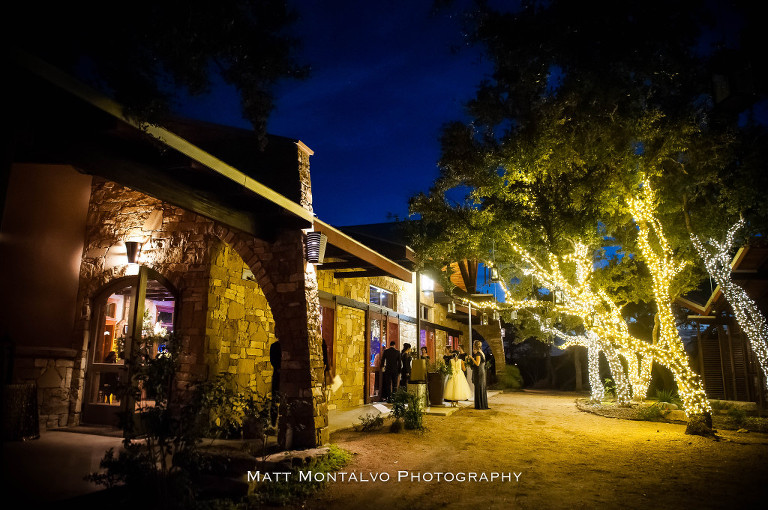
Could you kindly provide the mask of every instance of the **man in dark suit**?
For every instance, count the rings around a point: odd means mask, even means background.
[[[397,382],[401,367],[401,359],[399,351],[397,350],[395,341],[391,341],[389,347],[383,352],[382,359],[383,380],[382,399],[389,400],[392,394],[397,388]]]

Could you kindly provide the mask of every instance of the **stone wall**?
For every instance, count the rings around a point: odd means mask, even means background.
[[[245,371],[237,377],[264,388],[264,351],[258,352],[273,337],[279,338],[283,347],[283,365],[281,388],[288,402],[280,423],[280,442],[297,446],[314,446],[325,442],[327,435],[327,412],[322,384],[323,380],[322,342],[319,328],[319,301],[314,266],[305,262],[304,235],[300,230],[281,231],[271,243],[231,229],[198,215],[109,181],[100,181],[93,184],[86,229],[84,254],[81,262],[77,309],[79,313],[71,344],[76,351],[72,378],[71,423],[79,423],[84,389],[84,373],[89,345],[92,297],[108,282],[128,274],[123,241],[138,238],[143,244],[139,263],[154,269],[168,280],[179,294],[176,332],[182,342],[180,385],[206,379],[210,368]],[[255,293],[250,301],[246,296],[247,283],[234,283],[242,260],[251,271],[264,299]],[[214,354],[218,330],[224,334],[230,349],[228,356]],[[260,307],[265,314],[262,318],[256,313]],[[220,290],[216,289],[216,279],[221,281]],[[209,313],[211,301],[217,307]],[[233,251],[240,257],[238,262],[232,255]],[[272,321],[266,316],[271,309]]]
[[[124,240],[139,240],[142,244],[139,263],[155,270],[166,278],[178,292],[176,332],[182,343],[181,368],[178,378],[180,385],[204,379],[208,373],[202,355],[206,326],[206,315],[210,260],[209,245],[214,236],[214,223],[192,212],[171,205],[110,181],[98,181],[93,184],[86,226],[83,256],[80,267],[80,283],[77,308],[79,312],[71,345],[76,351],[71,388],[73,397],[70,408],[71,424],[79,423],[84,393],[86,361],[90,337],[92,299],[101,288],[112,280],[129,275],[133,268],[126,263]]]
[[[483,325],[473,325],[473,329],[483,337],[489,345],[495,359],[496,374],[500,374],[504,372],[506,367],[505,355],[502,338],[502,329],[499,321],[490,321],[489,324]]]
[[[334,361],[335,374],[341,377],[342,385],[337,391],[330,394],[328,405],[330,409],[347,409],[364,404],[365,335],[366,331],[366,312],[360,309],[337,305],[335,316]]]
[[[211,248],[211,260],[205,356],[211,377],[219,373],[232,373],[240,387],[249,387],[265,397],[271,390],[272,367],[269,361],[269,345],[275,341],[273,316],[265,295],[256,282],[250,270],[240,256],[229,245],[216,241]]]
[[[334,354],[335,371],[342,379],[343,385],[338,391],[330,394],[328,404],[330,409],[345,409],[364,404],[365,351],[367,311],[336,303]],[[396,294],[396,312],[415,319],[417,315],[416,288],[415,283],[408,283],[388,277],[337,279],[333,277],[333,271],[324,271],[319,265],[318,284],[320,289],[333,295],[344,297],[366,304],[370,304],[370,286],[373,285]],[[433,293],[422,293],[422,303],[434,308],[434,323],[462,331],[465,339],[468,332],[467,326],[447,318],[447,311],[444,305],[434,305]],[[418,350],[417,323],[401,320],[399,324],[400,345],[410,343],[414,350]],[[445,343],[446,333],[438,330],[437,335]]]
[[[35,384],[37,388],[37,399],[39,411],[39,422],[41,430],[67,426],[70,419],[69,415],[72,378],[76,351],[69,349],[19,347],[15,353],[16,360],[14,374],[14,383],[20,383]]]

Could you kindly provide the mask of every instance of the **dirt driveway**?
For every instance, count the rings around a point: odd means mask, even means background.
[[[579,411],[575,405],[576,394],[527,391],[495,395],[490,401],[491,410],[461,409],[449,417],[427,416],[425,434],[404,431],[400,433],[339,431],[331,441],[354,453],[353,462],[344,469],[345,481],[339,477],[304,507],[315,509],[340,508],[378,509],[481,508],[567,509],[582,508],[765,508],[768,491],[768,434],[720,431],[721,441],[684,435],[684,425],[611,419]]]

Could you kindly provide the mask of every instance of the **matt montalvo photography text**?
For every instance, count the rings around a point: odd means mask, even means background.
[[[346,483],[391,482],[414,482],[419,483],[423,482],[476,483],[488,483],[492,482],[513,483],[519,482],[522,472],[431,472],[397,471],[395,475],[388,472],[319,472],[309,471],[287,472],[271,472],[249,471],[247,475],[248,482],[286,482],[290,481],[307,482],[342,482]]]

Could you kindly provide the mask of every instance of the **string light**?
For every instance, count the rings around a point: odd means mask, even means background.
[[[628,201],[629,209],[639,230],[638,243],[642,254],[651,274],[653,291],[657,307],[657,316],[659,320],[659,328],[658,351],[666,353],[665,357],[658,359],[672,371],[675,376],[681,398],[687,415],[711,413],[711,409],[702,385],[700,377],[691,370],[672,312],[672,301],[669,290],[673,280],[685,267],[685,261],[676,262],[662,226],[655,214],[656,197],[648,179],[645,178],[638,197],[631,197]],[[651,246],[651,237],[655,237],[658,248]]]
[[[639,197],[628,200],[628,205],[639,231],[638,243],[652,278],[652,284],[660,326],[658,342],[653,344],[643,341],[632,336],[619,308],[603,288],[593,290],[591,284],[593,268],[589,247],[579,242],[574,243],[574,250],[562,258],[563,262],[575,263],[574,279],[567,278],[560,266],[560,260],[553,254],[549,254],[548,269],[514,241],[508,240],[509,247],[521,259],[523,272],[534,277],[540,285],[552,292],[559,291],[562,297],[562,303],[552,303],[535,300],[515,300],[502,278],[501,285],[507,301],[502,304],[492,301],[475,302],[465,298],[459,298],[466,304],[471,303],[476,307],[497,310],[548,308],[555,313],[567,314],[581,319],[585,328],[604,340],[603,353],[615,348],[629,362],[632,391],[637,399],[643,399],[646,395],[652,365],[654,361],[668,368],[674,377],[687,416],[712,413],[701,379],[691,368],[672,314],[672,302],[669,289],[674,279],[685,267],[685,263],[676,261],[660,223],[655,214],[655,196],[649,182],[645,179]],[[614,361],[612,374],[623,374],[617,357],[610,356]],[[653,237],[658,245],[656,249],[650,244]],[[485,262],[490,267],[494,267],[493,262]],[[621,391],[617,380],[617,393]]]
[[[567,348],[573,346],[582,346],[587,348],[588,354],[588,372],[591,394],[591,401],[596,402],[602,402],[605,397],[605,390],[599,374],[599,354],[604,348],[601,344],[599,337],[589,330],[583,335],[577,335],[567,334],[555,328],[546,325],[539,315],[532,313],[532,317],[537,321],[542,331],[560,339],[564,342],[561,348]],[[623,368],[620,363],[613,363],[609,361],[609,367],[614,378],[617,383],[617,402],[621,405],[627,404],[630,400],[623,373]],[[618,367],[616,375],[612,372],[615,367]]]
[[[709,251],[695,234],[691,235],[693,245],[704,262],[708,272],[719,286],[726,300],[731,307],[738,324],[749,340],[752,350],[755,354],[763,374],[763,382],[768,390],[768,324],[754,301],[750,298],[742,287],[732,282],[730,278],[731,268],[731,261],[729,254],[734,244],[736,234],[744,225],[745,220],[741,219],[728,230],[723,243],[719,243],[712,238],[707,241],[714,249],[714,253]]]

